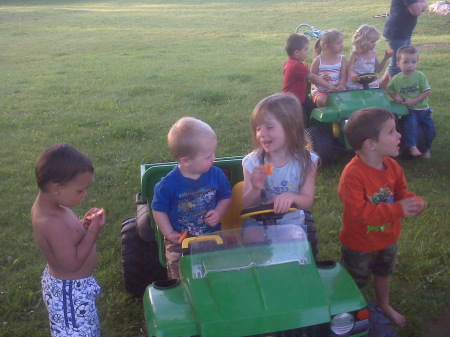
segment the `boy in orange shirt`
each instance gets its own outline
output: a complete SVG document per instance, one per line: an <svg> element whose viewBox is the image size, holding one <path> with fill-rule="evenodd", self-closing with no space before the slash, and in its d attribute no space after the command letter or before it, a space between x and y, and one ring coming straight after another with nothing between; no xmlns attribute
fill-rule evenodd
<svg viewBox="0 0 450 337"><path fill-rule="evenodd" d="M401 229L400 219L406 216L418 216L423 210L425 205L421 198L408 191L405 177L403 171L397 162L390 157L398 156L401 135L396 131L395 116L387 110L382 108L365 108L353 113L346 124L345 135L350 145L356 152L356 156L346 165L341 176L338 188L338 192L340 199L344 205L343 224L339 236L341 243L342 262L360 288L364 287L374 274L374 285L377 305L396 325L403 327L406 323L406 318L391 307L389 302L390 284L390 279L395 270L397 251L397 243Z"/></svg>

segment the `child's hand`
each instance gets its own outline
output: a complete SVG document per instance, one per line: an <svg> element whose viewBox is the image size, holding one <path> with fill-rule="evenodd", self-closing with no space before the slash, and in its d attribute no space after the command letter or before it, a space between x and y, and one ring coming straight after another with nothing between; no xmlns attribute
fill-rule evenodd
<svg viewBox="0 0 450 337"><path fill-rule="evenodd" d="M106 216L105 211L104 209L92 208L87 214L83 220L83 226L89 231L96 234L105 226L106 222Z"/></svg>
<svg viewBox="0 0 450 337"><path fill-rule="evenodd" d="M215 227L220 221L221 216L220 215L216 210L211 210L207 212L204 219L206 224L212 227Z"/></svg>
<svg viewBox="0 0 450 337"><path fill-rule="evenodd" d="M289 192L285 192L275 197L273 201L274 205L273 209L275 213L282 214L287 213L289 209L292 205L294 201L294 194L293 194Z"/></svg>
<svg viewBox="0 0 450 337"><path fill-rule="evenodd" d="M83 227L87 229L90 225L92 221L93 215L101 211L101 209L97 208L93 208L87 212L84 217L81 221Z"/></svg>
<svg viewBox="0 0 450 337"><path fill-rule="evenodd" d="M87 212L84 217L81 221L83 227L87 229L90 226L92 219L93 214L97 213L100 209L96 208L93 208Z"/></svg>
<svg viewBox="0 0 450 337"><path fill-rule="evenodd" d="M392 49L387 49L385 52L384 59L387 60L393 56L394 54L394 50Z"/></svg>
<svg viewBox="0 0 450 337"><path fill-rule="evenodd" d="M419 197L413 196L415 197L409 197L401 200L400 203L402 205L403 211L405 216L416 216L420 214L423 210L425 206L425 204L423 200Z"/></svg>
<svg viewBox="0 0 450 337"><path fill-rule="evenodd" d="M393 97L395 102L401 104L405 103L404 102L402 98L400 96L396 95Z"/></svg>
<svg viewBox="0 0 450 337"><path fill-rule="evenodd" d="M258 166L253 169L253 170L250 175L250 182L252 186L253 189L257 190L261 190L266 177L266 174L263 166Z"/></svg>
<svg viewBox="0 0 450 337"><path fill-rule="evenodd" d="M411 107L416 104L415 100L411 99L409 99L401 102L403 103L401 104L405 105L409 107Z"/></svg>
<svg viewBox="0 0 450 337"><path fill-rule="evenodd" d="M176 231L173 231L164 237L172 243L177 244L180 239L181 235L182 234Z"/></svg>
<svg viewBox="0 0 450 337"><path fill-rule="evenodd" d="M352 71L350 72L349 73L349 77L351 78L352 82L355 82L357 80L358 74Z"/></svg>
<svg viewBox="0 0 450 337"><path fill-rule="evenodd" d="M339 90L338 87L335 86L330 84L328 87L329 91L334 92L334 91L338 91Z"/></svg>

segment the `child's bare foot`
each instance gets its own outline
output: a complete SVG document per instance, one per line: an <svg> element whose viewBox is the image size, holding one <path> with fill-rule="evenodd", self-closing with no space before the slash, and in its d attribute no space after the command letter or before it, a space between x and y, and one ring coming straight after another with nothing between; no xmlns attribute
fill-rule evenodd
<svg viewBox="0 0 450 337"><path fill-rule="evenodd" d="M415 146L410 146L409 149L412 156L416 157L424 155L418 150L419 149Z"/></svg>
<svg viewBox="0 0 450 337"><path fill-rule="evenodd" d="M431 155L430 151L428 151L423 154L423 158L429 159L430 157L431 159Z"/></svg>
<svg viewBox="0 0 450 337"><path fill-rule="evenodd" d="M405 316L399 313L395 310L389 305L385 306L387 307L380 307L382 310L385 316L386 316L393 321L392 322L400 327L404 327L406 324L406 320Z"/></svg>

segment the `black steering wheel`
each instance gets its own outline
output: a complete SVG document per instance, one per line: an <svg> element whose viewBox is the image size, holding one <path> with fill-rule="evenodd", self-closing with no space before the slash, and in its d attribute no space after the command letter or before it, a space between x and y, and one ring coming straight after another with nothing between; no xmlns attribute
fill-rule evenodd
<svg viewBox="0 0 450 337"><path fill-rule="evenodd" d="M244 219L252 218L258 221L262 221L264 226L275 225L277 220L282 218L285 215L280 213L275 213L273 210L273 203L263 205L250 207L242 210L241 213L241 218ZM294 211L298 209L290 207L287 213L289 213Z"/></svg>
<svg viewBox="0 0 450 337"><path fill-rule="evenodd" d="M369 84L375 81L378 77L376 73L365 73L358 76L357 77L355 81L354 79L354 83L361 85L363 85L363 89L365 90L369 89Z"/></svg>

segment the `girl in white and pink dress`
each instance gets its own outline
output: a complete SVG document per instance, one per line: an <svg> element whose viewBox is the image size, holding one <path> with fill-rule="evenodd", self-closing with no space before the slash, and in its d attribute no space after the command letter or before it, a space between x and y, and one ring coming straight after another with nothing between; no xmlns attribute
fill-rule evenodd
<svg viewBox="0 0 450 337"><path fill-rule="evenodd" d="M341 53L343 50L343 35L338 30L332 29L326 31L319 40L316 50L317 57L313 61L311 67L311 72L317 74L331 84L335 86L336 90L344 90L347 80L347 62L345 58ZM315 104L319 107L326 106L329 88L319 85L312 84L311 91L312 98Z"/></svg>
<svg viewBox="0 0 450 337"><path fill-rule="evenodd" d="M377 54L374 49L381 35L381 33L374 27L367 25L362 25L357 30L353 36L352 43L353 47L350 56L347 69L348 75L347 90L356 90L363 89L363 86L353 82L359 75L367 73L378 73L382 71L386 62L393 54L392 50L386 50L384 57L381 62L378 61ZM369 88L379 88L379 79L369 84Z"/></svg>

